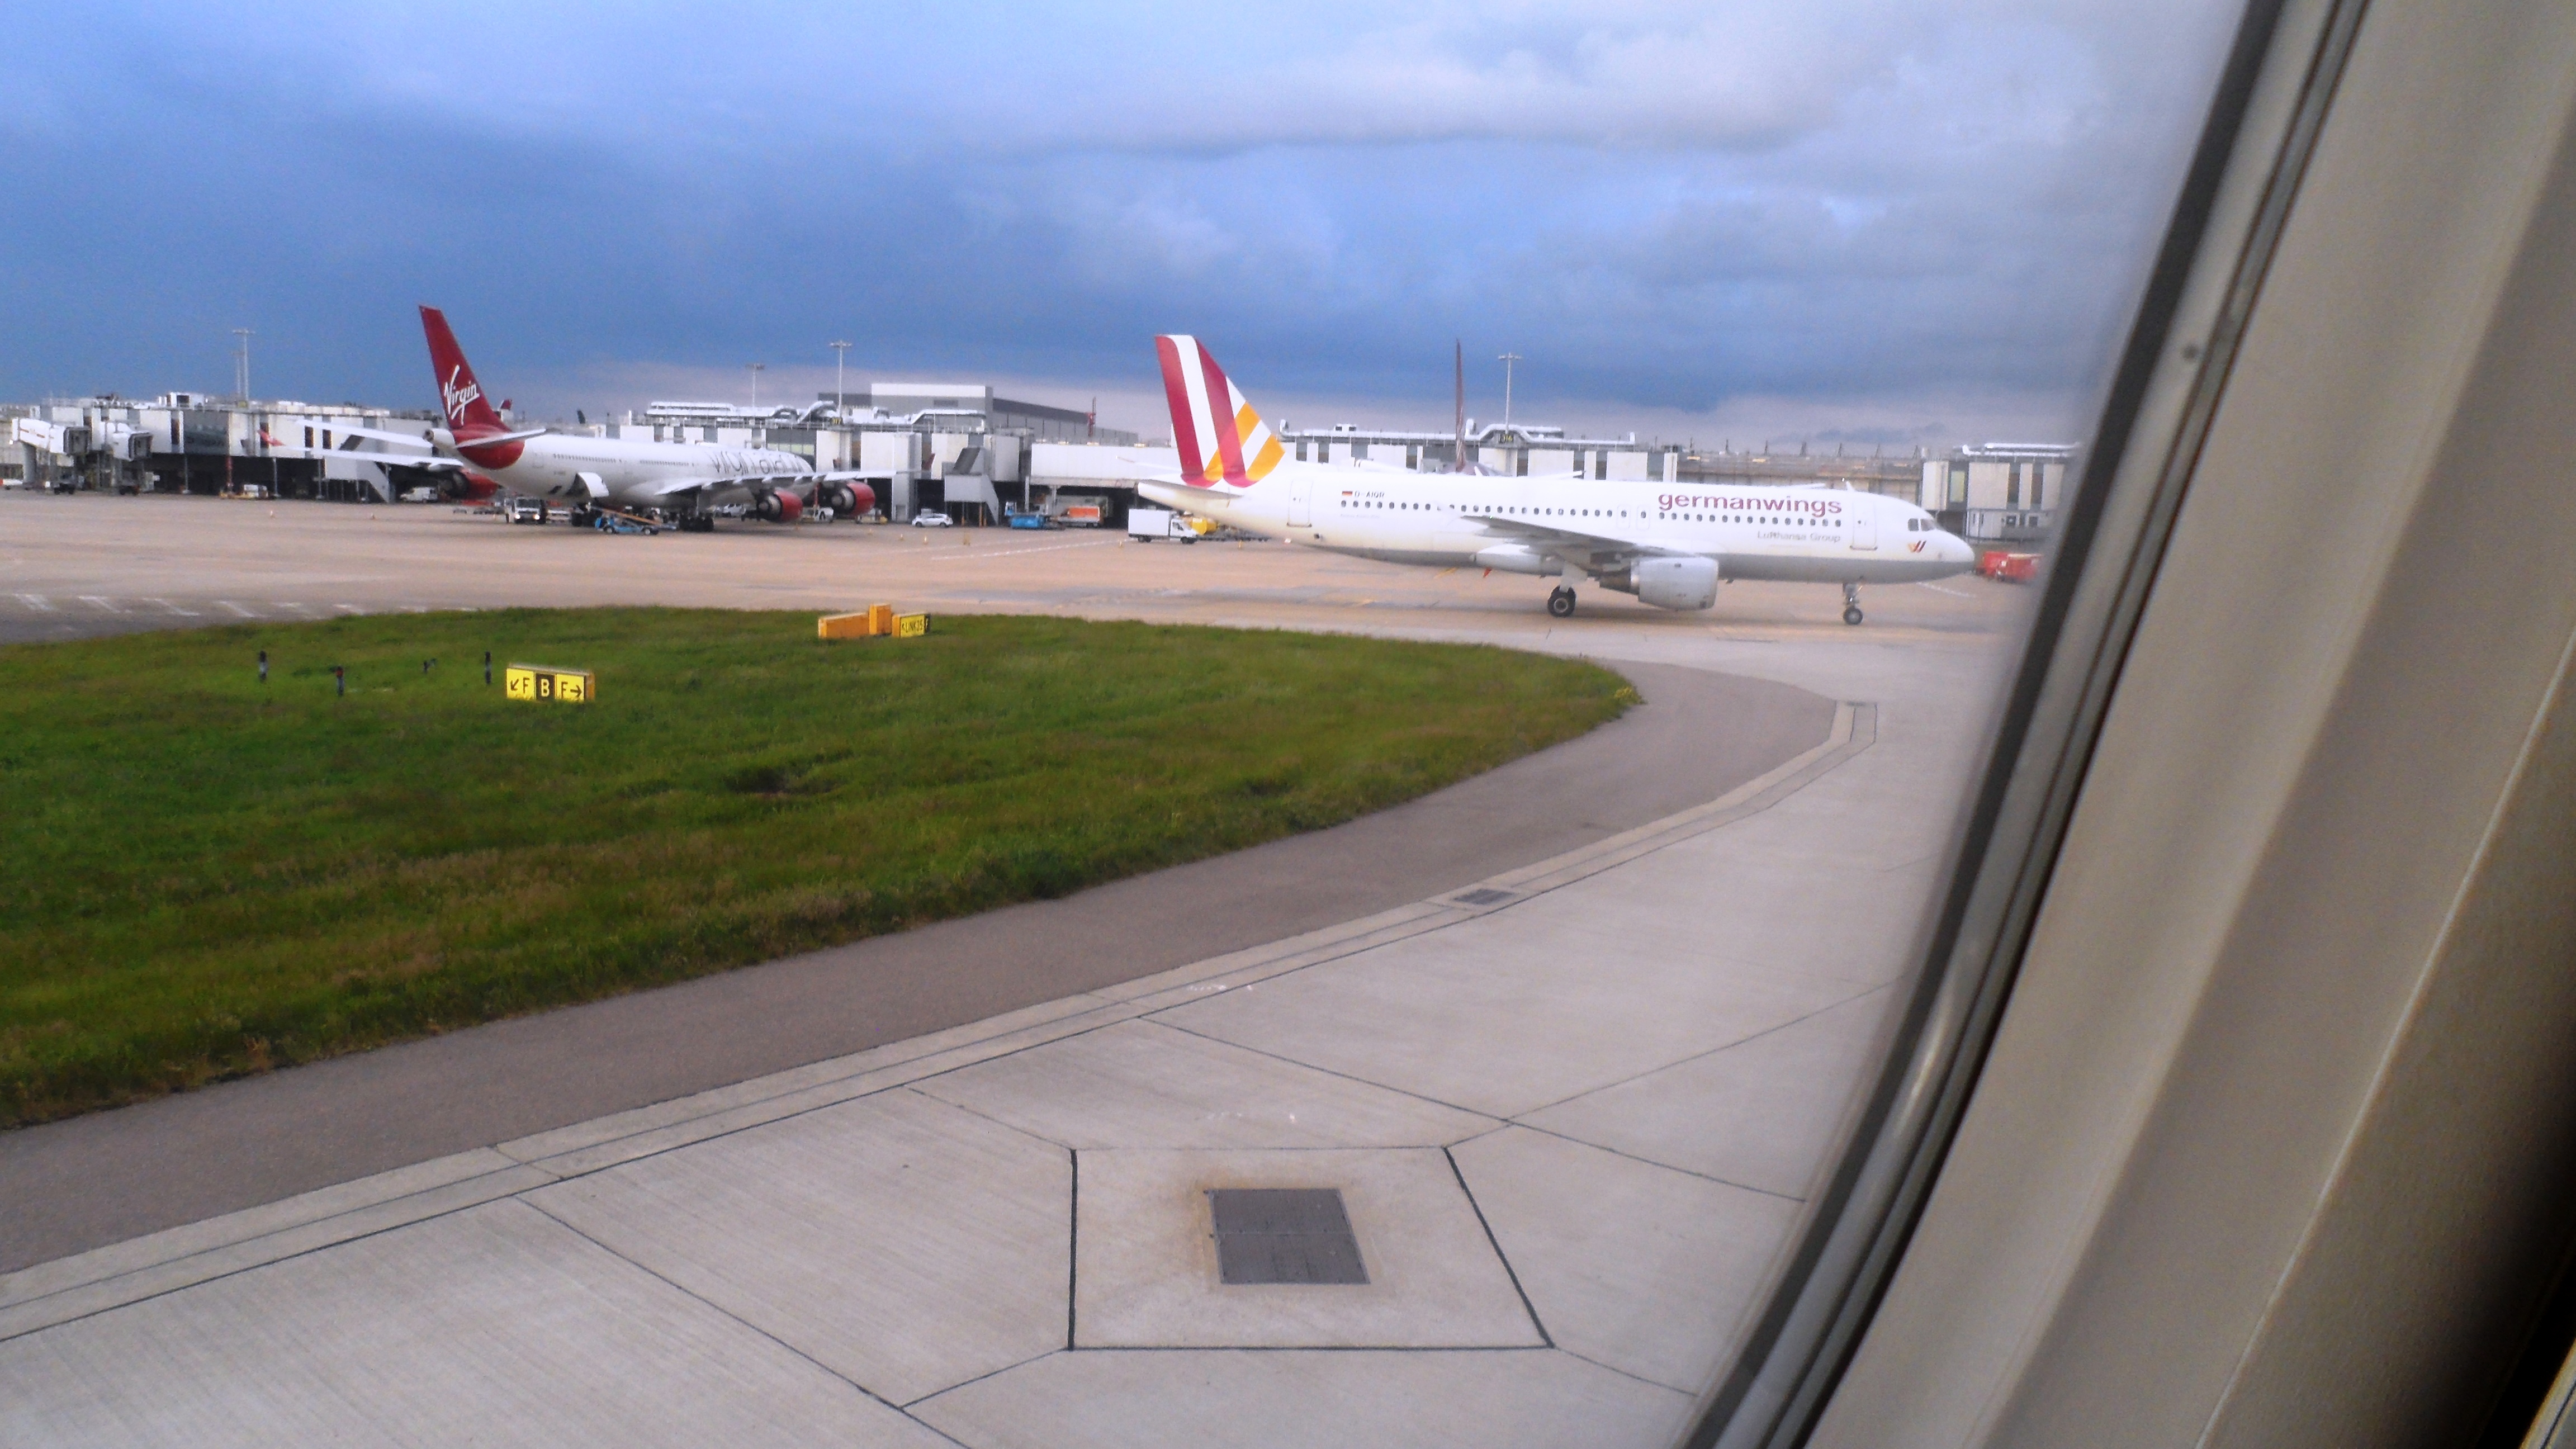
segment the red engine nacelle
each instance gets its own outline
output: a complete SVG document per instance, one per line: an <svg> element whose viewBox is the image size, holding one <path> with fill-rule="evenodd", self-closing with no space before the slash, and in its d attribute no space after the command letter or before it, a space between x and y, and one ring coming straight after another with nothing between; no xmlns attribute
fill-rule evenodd
<svg viewBox="0 0 2576 1449"><path fill-rule="evenodd" d="M487 501L496 496L500 489L496 481L483 475L468 470L449 475L441 489L443 496L455 500L479 503Z"/></svg>
<svg viewBox="0 0 2576 1449"><path fill-rule="evenodd" d="M755 516L764 521L793 524L801 518L803 507L801 499L795 493L765 492L755 498L752 510Z"/></svg>

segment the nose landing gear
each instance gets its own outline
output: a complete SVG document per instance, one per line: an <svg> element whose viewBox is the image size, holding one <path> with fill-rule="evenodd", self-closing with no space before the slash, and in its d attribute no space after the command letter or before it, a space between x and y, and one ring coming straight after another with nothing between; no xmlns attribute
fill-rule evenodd
<svg viewBox="0 0 2576 1449"><path fill-rule="evenodd" d="M1576 607L1576 593L1571 587L1561 585L1552 591L1548 601L1548 611L1554 617L1562 619L1572 617Z"/></svg>
<svg viewBox="0 0 2576 1449"><path fill-rule="evenodd" d="M1845 625L1856 626L1863 622L1864 615L1859 606L1856 583L1846 582L1844 586L1845 607L1842 617Z"/></svg>

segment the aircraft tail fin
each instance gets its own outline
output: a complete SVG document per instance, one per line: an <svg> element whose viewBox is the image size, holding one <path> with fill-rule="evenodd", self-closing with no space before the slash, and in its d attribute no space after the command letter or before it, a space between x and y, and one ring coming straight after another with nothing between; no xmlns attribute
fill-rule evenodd
<svg viewBox="0 0 2576 1449"><path fill-rule="evenodd" d="M1156 342L1183 480L1196 486L1247 489L1266 477L1285 455L1283 447L1262 418L1234 386L1205 346L1191 335L1163 335Z"/></svg>
<svg viewBox="0 0 2576 1449"><path fill-rule="evenodd" d="M447 426L459 439L508 431L503 422L484 395L441 310L424 305L419 308Z"/></svg>

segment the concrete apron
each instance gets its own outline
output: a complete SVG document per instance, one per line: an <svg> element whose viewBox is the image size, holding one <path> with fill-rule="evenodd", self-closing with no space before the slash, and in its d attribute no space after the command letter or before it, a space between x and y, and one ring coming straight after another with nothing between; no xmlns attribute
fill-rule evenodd
<svg viewBox="0 0 2576 1449"><path fill-rule="evenodd" d="M1934 865L1917 840L1889 840L1866 890L1821 890L1822 862L1852 865L1851 828L1908 768L1871 766L1876 707L1843 703L1826 742L1708 804L1433 899L953 1029L439 1159L0 1276L0 1442L265 1443L285 1442L1087 1444L1660 1443L1722 1363L1824 1163L1879 1027ZM1220 1284L1205 1195L1224 1187L1337 1188L1368 1282ZM1896 832L1932 840L1944 822L1926 817Z"/></svg>

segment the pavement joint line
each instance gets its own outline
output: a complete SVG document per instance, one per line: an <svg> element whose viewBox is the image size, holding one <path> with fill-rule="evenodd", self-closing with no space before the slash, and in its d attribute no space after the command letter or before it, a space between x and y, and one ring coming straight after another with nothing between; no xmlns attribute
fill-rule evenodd
<svg viewBox="0 0 2576 1449"><path fill-rule="evenodd" d="M1573 1350L1560 1348L1558 1351L1585 1363L1644 1385L1669 1392L1696 1397L1704 1388L1680 1388Z"/></svg>
<svg viewBox="0 0 2576 1449"><path fill-rule="evenodd" d="M1064 1350L1071 1351L1078 1346L1079 1185L1080 1150L1067 1146L1069 1168L1068 1191L1068 1236L1067 1249L1068 1283L1066 1336Z"/></svg>
<svg viewBox="0 0 2576 1449"><path fill-rule="evenodd" d="M1532 1326L1540 1336L1542 1346L1551 1349L1558 1347L1522 1284L1517 1271L1495 1233L1451 1149L1443 1147L1441 1151L1462 1194L1467 1200L1498 1262L1502 1264Z"/></svg>
<svg viewBox="0 0 2576 1449"><path fill-rule="evenodd" d="M1028 1358L980 1373L970 1378L920 1396L896 1406L908 1414L912 1409L944 1395L1042 1360L1071 1352L1096 1352L1100 1350L1077 1350L1069 1346L1065 1348L1052 1348ZM943 1434L952 1443L962 1442ZM923 1423L928 1427L927 1422L915 1418L916 1423Z"/></svg>
<svg viewBox="0 0 2576 1449"><path fill-rule="evenodd" d="M1797 1026L1827 1013L1850 1005L1868 996L1894 988L1892 982L1858 986L1852 995L1816 1008L1791 1019L1725 1044L1707 1049L1662 1065L1645 1069L1629 1077L1597 1087L1591 1087L1531 1108L1507 1120L1514 1125L1531 1126L1521 1118L1552 1109L1597 1093L1634 1082L1663 1071L1743 1046ZM1552 1135L1567 1136L1567 1140L1582 1141L1561 1132ZM1553 1131L1532 1126L1531 1130ZM1603 1144L1585 1143L1596 1147Z"/></svg>
<svg viewBox="0 0 2576 1449"><path fill-rule="evenodd" d="M0 1309L0 1343L241 1273L315 1253L518 1195L554 1182L541 1168L514 1166L430 1189L401 1195L209 1248L138 1265L122 1273L65 1287Z"/></svg>
<svg viewBox="0 0 2576 1449"><path fill-rule="evenodd" d="M1509 1119L1484 1111L1362 1076L1300 1060L1268 1049L1210 1035L1178 1023L1147 1017L1150 1024L1195 1037L1199 1040L1248 1052L1288 1065L1371 1088L1408 1097L1453 1112L1478 1118L1496 1125L1462 1140L1471 1140L1513 1123ZM1265 1151L1310 1150L1340 1150L1331 1148L1306 1149L1264 1148ZM1423 1144L1445 1148L1453 1143Z"/></svg>
<svg viewBox="0 0 2576 1449"><path fill-rule="evenodd" d="M516 1201L580 1241L673 1290L725 1320L766 1341L868 1399L910 1419L911 1415L899 1404L875 1392L773 1332L746 1319L648 1265L621 1252L531 1200L521 1198ZM953 1443L959 1442L943 1433L939 1436ZM939 1434L931 1425L921 1426Z"/></svg>
<svg viewBox="0 0 2576 1449"><path fill-rule="evenodd" d="M1839 701L1833 730L1820 744L1710 802L1525 868L1450 889L1443 897L1482 887L1513 888L1516 899L1479 909L1436 898L1123 984L1145 990L1108 999L1095 991L903 1042L345 1183L0 1276L0 1341L397 1227L917 1082L1201 998L1189 988L1226 975L1220 990L1239 989L1502 910L1767 809L1875 743L1875 706ZM424 1170L487 1155L506 1165L425 1189L408 1186ZM469 1201L445 1201L448 1189L504 1176L517 1182ZM603 1123L633 1125L599 1137ZM1026 1022L993 1032L998 1021Z"/></svg>
<svg viewBox="0 0 2576 1449"><path fill-rule="evenodd" d="M1641 1156L1626 1150L1591 1141L1560 1130L1535 1125L1515 1117L1507 1122L1509 1126L1571 1144L1584 1146L1643 1166L1750 1193L1783 1202L1802 1205L1807 1201L1804 1197L1729 1179Z"/></svg>

